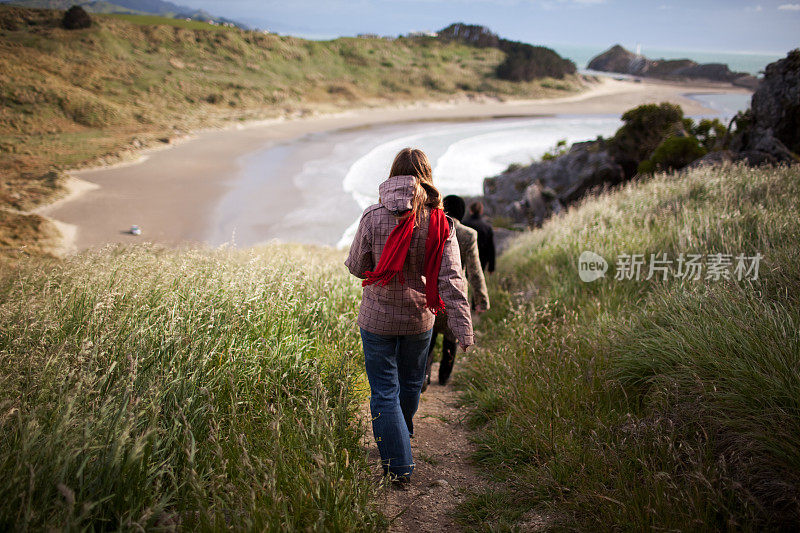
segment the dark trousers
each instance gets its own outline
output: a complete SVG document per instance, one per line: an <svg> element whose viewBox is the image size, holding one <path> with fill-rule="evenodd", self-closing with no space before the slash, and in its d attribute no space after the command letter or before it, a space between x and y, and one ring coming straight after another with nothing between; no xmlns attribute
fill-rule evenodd
<svg viewBox="0 0 800 533"><path fill-rule="evenodd" d="M456 354L457 342L448 340L446 334L443 338L443 349L441 361L439 369L439 383L442 385L446 384L451 374L454 365ZM424 389L430 381L431 368L433 363L434 355L434 350L439 333L434 330L431 340L427 359L425 385Z"/></svg>

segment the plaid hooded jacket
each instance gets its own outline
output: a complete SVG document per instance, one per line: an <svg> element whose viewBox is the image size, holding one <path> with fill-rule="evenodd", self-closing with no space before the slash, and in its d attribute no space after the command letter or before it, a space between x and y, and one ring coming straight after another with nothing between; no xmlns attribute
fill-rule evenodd
<svg viewBox="0 0 800 533"><path fill-rule="evenodd" d="M425 286L422 271L429 220L426 212L419 217L418 226L414 228L408 253L402 272L405 281L402 285L396 276L385 286L374 284L365 287L358 319L358 326L372 333L382 335L412 335L421 333L433 327L435 315L426 308ZM413 176L394 176L380 184L380 202L369 207L364 211L345 264L352 274L363 279L366 272L374 270L390 233L398 223L398 216L411 208L415 185ZM438 290L445 305L448 325L461 345L466 348L474 343L470 311L466 293L466 283L463 277L458 244L452 220L448 219L452 229L445 245L438 282Z"/></svg>

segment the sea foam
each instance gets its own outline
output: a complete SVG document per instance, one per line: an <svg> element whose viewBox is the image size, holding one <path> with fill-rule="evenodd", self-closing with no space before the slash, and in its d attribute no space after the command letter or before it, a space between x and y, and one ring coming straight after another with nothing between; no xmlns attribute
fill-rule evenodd
<svg viewBox="0 0 800 533"><path fill-rule="evenodd" d="M402 135L380 142L350 166L343 181L343 187L363 209L377 201L379 184L385 179L394 156L401 149L407 146L418 147L427 153L434 170L434 182L443 194L481 195L484 178L503 172L511 163L528 163L540 157L562 139L570 143L612 134L620 125L619 117L546 117L519 119L501 119L460 123L430 123L422 126L422 130L410 135ZM345 247L350 244L358 225L357 219L344 232L336 246Z"/></svg>

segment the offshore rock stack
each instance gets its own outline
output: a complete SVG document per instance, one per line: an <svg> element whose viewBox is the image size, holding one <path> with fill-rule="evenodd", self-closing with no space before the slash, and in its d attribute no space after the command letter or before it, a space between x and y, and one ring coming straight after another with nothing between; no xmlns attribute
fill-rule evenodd
<svg viewBox="0 0 800 533"><path fill-rule="evenodd" d="M759 79L747 73L731 71L727 65L719 63L700 64L688 59L679 59L671 60L661 59L653 60L632 52L617 44L594 58L588 64L589 69L602 72L610 72L643 77L648 77L671 80L704 80L718 82L724 82L754 90L759 85Z"/></svg>

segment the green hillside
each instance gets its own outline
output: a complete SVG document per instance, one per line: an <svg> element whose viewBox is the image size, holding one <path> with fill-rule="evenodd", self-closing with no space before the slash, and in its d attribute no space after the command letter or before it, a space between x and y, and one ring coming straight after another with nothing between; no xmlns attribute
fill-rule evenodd
<svg viewBox="0 0 800 533"><path fill-rule="evenodd" d="M800 276L800 225L795 208L800 202L800 166L753 169L742 166L707 167L653 178L589 200L517 239L500 260L496 274L491 277L493 309L482 324L481 349L467 362L466 403L478 406L473 421L479 446L478 459L488 473L508 487L471 498L460 510L465 523L487 522L483 530L504 531L521 524L541 522L556 530L603 531L643 531L796 530L800 525ZM590 283L581 282L577 269L579 254L588 250L603 256L610 265L605 277ZM645 260L640 279L616 279L623 255L642 254ZM701 278L679 277L679 254L703 254ZM736 275L738 255L762 257L757 274ZM648 281L650 254L673 261L666 281L660 270ZM712 274L713 254L728 254L730 279Z"/></svg>
<svg viewBox="0 0 800 533"><path fill-rule="evenodd" d="M47 173L96 162L111 161L144 147L200 127L218 125L235 120L303 114L359 106L376 106L420 100L442 100L467 95L483 95L504 98L560 95L580 88L577 78L513 82L497 79L494 71L505 58L503 51L429 39L374 39L344 38L321 42L150 16L96 15L91 29L70 31L60 28L61 12L0 6L0 209L27 210L58 195L60 182ZM34 242L13 236L10 223L0 223L0 246L7 249Z"/></svg>

